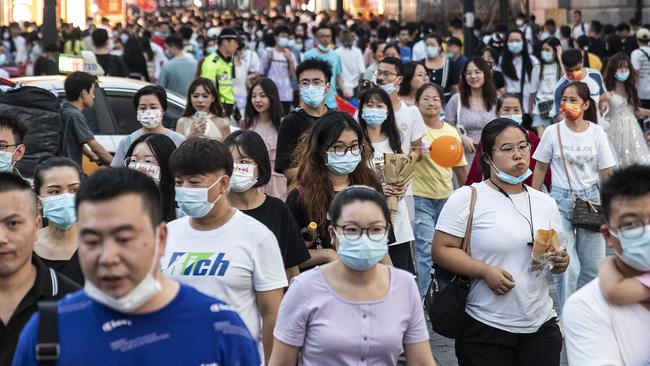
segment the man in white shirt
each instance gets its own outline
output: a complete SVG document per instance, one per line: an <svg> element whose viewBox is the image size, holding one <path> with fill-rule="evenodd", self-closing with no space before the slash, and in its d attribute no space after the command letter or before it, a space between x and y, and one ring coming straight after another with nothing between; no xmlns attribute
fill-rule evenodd
<svg viewBox="0 0 650 366"><path fill-rule="evenodd" d="M582 35L588 35L589 23L582 22L582 15L581 11L576 9L572 12L573 22L571 36L574 41Z"/></svg>
<svg viewBox="0 0 650 366"><path fill-rule="evenodd" d="M240 315L254 338L262 341L264 359L269 359L273 340L273 331L284 288L288 284L279 247L275 235L261 223L231 206L227 198L233 167L233 161L230 152L222 143L215 140L196 138L188 140L176 149L170 157L170 166L176 181L176 202L186 216L168 223L169 231L167 249L161 261L161 268L164 273L180 282L194 287L205 294L221 299L233 307Z"/></svg>
<svg viewBox="0 0 650 366"><path fill-rule="evenodd" d="M353 90L358 86L359 80L365 70L363 55L360 49L353 45L354 35L349 31L343 30L340 35L341 46L334 51L341 57L342 73L341 75L344 81L344 95L353 95Z"/></svg>
<svg viewBox="0 0 650 366"><path fill-rule="evenodd" d="M590 366L611 365L646 366L650 358L650 305L643 303L618 306L607 303L599 286L599 279L595 279L572 295L564 307L562 321L564 329L568 360L570 365ZM616 252L615 265L626 279L650 272L650 182L647 178L650 174L650 166L632 166L615 172L601 188L602 207L608 221L606 227L601 228L601 232L607 243Z"/></svg>
<svg viewBox="0 0 650 366"><path fill-rule="evenodd" d="M650 108L650 49L649 45L650 39L650 29L642 28L636 32L636 37L639 48L633 51L630 56L632 67L638 72L639 78L637 84L638 89L637 91L641 104L641 108Z"/></svg>

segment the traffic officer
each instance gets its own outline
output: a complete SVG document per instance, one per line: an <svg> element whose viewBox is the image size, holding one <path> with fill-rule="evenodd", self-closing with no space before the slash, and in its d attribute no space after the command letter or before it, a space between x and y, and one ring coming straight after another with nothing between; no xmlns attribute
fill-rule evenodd
<svg viewBox="0 0 650 366"><path fill-rule="evenodd" d="M234 64L232 58L238 47L238 34L233 28L224 28L218 37L218 49L205 57L200 67L200 76L215 81L219 94L221 103L226 116L231 116L235 102L235 98L233 86L233 80L235 76Z"/></svg>

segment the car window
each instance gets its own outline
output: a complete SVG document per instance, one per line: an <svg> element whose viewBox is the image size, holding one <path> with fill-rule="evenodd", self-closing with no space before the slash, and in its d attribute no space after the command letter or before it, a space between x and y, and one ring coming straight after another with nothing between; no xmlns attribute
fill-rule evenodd
<svg viewBox="0 0 650 366"><path fill-rule="evenodd" d="M163 122L164 126L170 129L175 130L178 119L181 117L185 107L184 105L179 105L174 102L168 98L168 103L167 110L165 114Z"/></svg>
<svg viewBox="0 0 650 366"><path fill-rule="evenodd" d="M95 91L95 96L94 105L89 108L85 108L82 112L86 119L89 127L94 134L107 135L116 134L116 129L112 121L112 117L106 107L106 96L102 89L96 86ZM65 92L61 90L59 93L59 101L62 103L66 101Z"/></svg>
<svg viewBox="0 0 650 366"><path fill-rule="evenodd" d="M133 106L133 96L135 91L131 93L114 91L107 91L107 98L118 128L120 134L130 134L142 126L137 121L135 108Z"/></svg>

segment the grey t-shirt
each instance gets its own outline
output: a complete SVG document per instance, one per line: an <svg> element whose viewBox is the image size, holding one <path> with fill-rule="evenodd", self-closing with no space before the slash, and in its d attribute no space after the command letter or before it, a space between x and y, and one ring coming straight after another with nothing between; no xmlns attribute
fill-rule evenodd
<svg viewBox="0 0 650 366"><path fill-rule="evenodd" d="M62 155L71 159L81 166L82 164L83 144L93 140L94 136L87 123L85 116L75 106L68 102L64 102L61 107L61 113L64 130L62 151Z"/></svg>
<svg viewBox="0 0 650 366"><path fill-rule="evenodd" d="M138 139L143 133L142 129L139 129L127 136L121 140L113 158L111 165L111 167L119 167L123 166L126 155L132 143ZM183 135L169 129L165 129L164 135L165 135L173 140L177 147L186 139Z"/></svg>

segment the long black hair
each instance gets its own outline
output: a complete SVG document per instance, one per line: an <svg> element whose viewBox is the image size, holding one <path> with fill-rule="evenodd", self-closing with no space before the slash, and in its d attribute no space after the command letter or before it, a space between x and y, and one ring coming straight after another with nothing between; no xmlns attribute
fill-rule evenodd
<svg viewBox="0 0 650 366"><path fill-rule="evenodd" d="M471 88L468 83L465 75L470 64L474 65L484 74L484 83L482 87L481 95L486 109L488 111L492 110L496 103L496 91L493 80L493 73L487 62L480 57L473 57L466 62L463 67L460 76L459 91L460 101L465 108L470 108L469 101L471 93Z"/></svg>
<svg viewBox="0 0 650 366"><path fill-rule="evenodd" d="M509 78L515 80L519 80L518 76L513 63L514 56L506 46L502 51L502 55L500 64L503 74ZM527 41L523 33L519 30L512 30L508 32L506 39L506 44L510 35L515 33L520 35L522 39L523 43L523 47L521 52L522 62L525 74L528 75L529 81L533 67L531 58L528 52ZM524 76L522 73L522 77Z"/></svg>
<svg viewBox="0 0 650 366"><path fill-rule="evenodd" d="M359 102L358 119L364 134L368 140L371 150L373 145L370 142L368 132L367 123L362 116L365 104L370 101L377 103L378 102L384 103L388 107L387 119L381 126L381 132L387 136L391 149L396 153L403 153L401 147L401 135L396 123L393 106L387 93L381 87L372 87L363 93Z"/></svg>
<svg viewBox="0 0 650 366"><path fill-rule="evenodd" d="M176 148L175 143L168 136L161 134L153 134L149 133L141 136L132 143L126 154L126 158L130 158L135 148L138 144L143 142L147 144L150 149L153 153L160 168L160 181L159 188L162 194L163 210L163 220L167 222L173 221L176 217L175 184L175 180L170 168L170 156Z"/></svg>
<svg viewBox="0 0 650 366"><path fill-rule="evenodd" d="M487 158L493 159L492 158L493 151L495 147L496 139L502 132L508 128L515 128L521 131L524 135L527 142L530 142L528 134L524 127L515 122L510 119L504 118L497 118L488 123L483 129L480 142L482 146L482 150L479 163L484 179L489 179L491 176L491 170L490 166L486 161Z"/></svg>
<svg viewBox="0 0 650 366"><path fill-rule="evenodd" d="M560 79L561 75L561 70L560 61L557 52L557 47L562 45L558 39L554 37L550 37L542 42L542 46L547 43L553 50L554 58L553 62L557 65L556 77L556 81ZM544 60L541 60L541 65L539 77L540 82L543 78L544 73L544 69L547 64Z"/></svg>
<svg viewBox="0 0 650 366"><path fill-rule="evenodd" d="M246 156L254 160L257 165L258 171L258 176L257 181L253 188L264 186L269 182L272 172L270 160L264 141L260 135L254 131L238 130L229 135L223 142L226 147L231 148L236 148L240 156Z"/></svg>
<svg viewBox="0 0 650 366"><path fill-rule="evenodd" d="M283 113L282 105L280 99L277 87L274 81L268 78L264 77L255 81L249 90L245 110L245 117L243 123L243 129L250 129L254 126L255 120L259 113L254 107L252 101L252 90L259 85L263 92L269 100L269 116L274 127L279 131L280 126Z"/></svg>
<svg viewBox="0 0 650 366"><path fill-rule="evenodd" d="M578 81L573 81L565 86L561 93L561 98L567 89L571 88L575 88L578 95L584 102L589 102L589 108L584 112L583 119L594 123L598 123L598 117L597 113L596 104L591 97L589 88L586 83Z"/></svg>
<svg viewBox="0 0 650 366"><path fill-rule="evenodd" d="M403 65L402 75L403 77L401 84L399 85L399 89L398 94L402 96L408 96L411 92L411 82L415 75L416 70L418 66L424 67L422 64L414 62L408 62Z"/></svg>

